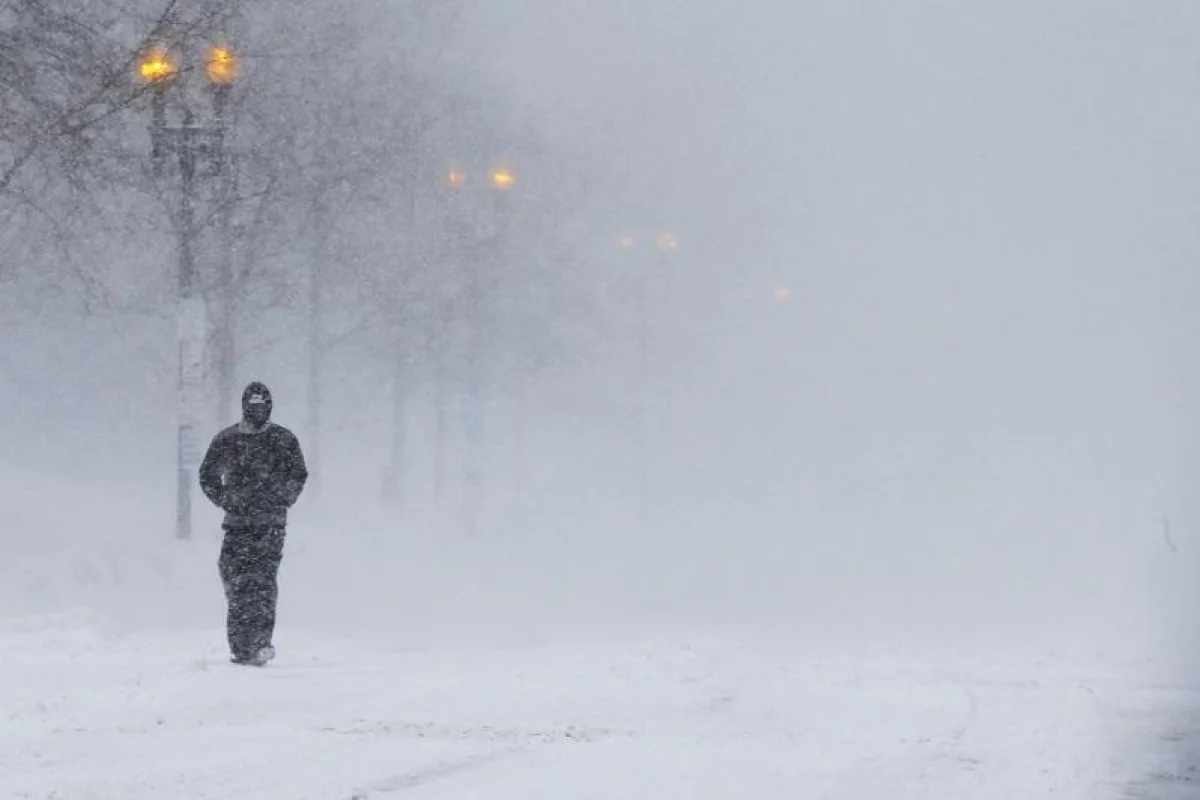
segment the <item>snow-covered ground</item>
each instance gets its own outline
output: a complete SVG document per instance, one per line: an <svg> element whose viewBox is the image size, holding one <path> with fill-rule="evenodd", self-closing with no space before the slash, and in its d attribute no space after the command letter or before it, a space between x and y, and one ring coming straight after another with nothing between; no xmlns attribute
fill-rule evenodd
<svg viewBox="0 0 1200 800"><path fill-rule="evenodd" d="M262 671L227 664L217 629L172 634L114 635L83 615L8 622L0 638L0 796L18 798L314 798L390 797L557 798L1018 798L1184 797L1177 767L1169 716L1197 703L1196 691L1148 680L1145 665L1073 661L1062 656L982 650L933 652L886 648L827 647L713 637L512 646L414 648L282 631L280 660Z"/></svg>
<svg viewBox="0 0 1200 800"><path fill-rule="evenodd" d="M981 629L976 636L865 635L809 625L700 624L618 608L613 597L548 604L554 586L533 587L525 597L487 578L499 565L495 552L476 562L428 542L373 539L350 522L313 534L328 523L297 523L283 569L278 661L262 670L231 666L224 650L212 520L203 518L196 541L184 544L145 534L161 526L143 507L72 489L72 503L28 503L23 498L53 496L62 490L11 469L4 477L20 532L7 527L0 573L0 798L150 800L189 798L286 800L408 797L543 800L563 798L824 798L845 800L1033 797L1172 800L1198 791L1188 766L1200 712L1200 690L1168 656L1110 641L1001 635Z"/></svg>

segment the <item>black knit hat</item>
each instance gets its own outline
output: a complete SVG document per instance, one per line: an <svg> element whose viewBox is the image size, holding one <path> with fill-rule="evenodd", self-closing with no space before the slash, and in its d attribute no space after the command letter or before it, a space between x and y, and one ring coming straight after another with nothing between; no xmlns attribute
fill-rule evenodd
<svg viewBox="0 0 1200 800"><path fill-rule="evenodd" d="M242 408L244 413L251 405L265 404L268 411L272 408L273 403L270 391L266 385L258 381L248 384L243 393L242 398Z"/></svg>

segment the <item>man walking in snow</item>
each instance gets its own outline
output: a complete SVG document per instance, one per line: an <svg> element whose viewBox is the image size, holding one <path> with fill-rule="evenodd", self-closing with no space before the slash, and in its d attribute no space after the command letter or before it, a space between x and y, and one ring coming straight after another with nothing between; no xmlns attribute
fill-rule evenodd
<svg viewBox="0 0 1200 800"><path fill-rule="evenodd" d="M298 500L309 474L296 436L286 428L270 421L273 404L269 389L260 382L249 383L242 395L243 421L219 432L211 442L199 471L200 486L209 500L226 512L223 524L224 537L219 560L219 570L228 603L227 632L232 661L237 664L263 666L274 657L273 638L278 591L277 578L285 539L288 509Z"/></svg>

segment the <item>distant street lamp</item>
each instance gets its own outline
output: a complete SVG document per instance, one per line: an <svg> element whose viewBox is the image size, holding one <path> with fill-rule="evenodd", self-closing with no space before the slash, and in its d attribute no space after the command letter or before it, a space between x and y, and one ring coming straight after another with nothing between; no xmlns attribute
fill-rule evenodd
<svg viewBox="0 0 1200 800"><path fill-rule="evenodd" d="M162 46L154 46L145 53L139 62L138 71L141 81L152 89L151 97L152 109L152 166L157 176L161 170L161 150L162 136L154 132L165 128L165 106L167 86L174 80L178 72L178 64Z"/></svg>
<svg viewBox="0 0 1200 800"><path fill-rule="evenodd" d="M515 185L515 178L512 172L506 168L499 167L492 170L489 174L489 185L494 189L498 191L505 192L511 190Z"/></svg>
<svg viewBox="0 0 1200 800"><path fill-rule="evenodd" d="M773 289L772 294L775 300L782 303L788 301L791 296L791 289L786 285L778 285Z"/></svg>
<svg viewBox="0 0 1200 800"><path fill-rule="evenodd" d="M223 110L226 93L238 75L237 58L226 48L211 48L206 65L206 73L214 90L215 123L207 126L197 123L190 108L182 108L180 124L167 125L168 88L178 79L178 63L164 47L155 44L144 53L137 65L138 77L151 89L152 117L150 126L152 166L156 176L161 176L166 166L165 155L169 152L176 156L180 181L178 216L178 233L179 397L180 402L177 441L177 492L176 537L183 540L191 537L191 492L194 472L201 460L195 430L202 390L206 312L203 299L198 292L194 247L195 235L195 189L198 167L205 166L209 175L220 175L224 169L225 120Z"/></svg>
<svg viewBox="0 0 1200 800"><path fill-rule="evenodd" d="M655 238L655 246L658 251L665 253L671 253L679 250L679 243L675 235L669 232L664 232Z"/></svg>
<svg viewBox="0 0 1200 800"><path fill-rule="evenodd" d="M446 173L446 185L453 189L459 189L466 186L467 176L464 170L452 166Z"/></svg>
<svg viewBox="0 0 1200 800"><path fill-rule="evenodd" d="M139 76L146 85L161 86L169 82L177 75L178 65L166 50L160 46L154 46L145 53L139 63Z"/></svg>
<svg viewBox="0 0 1200 800"><path fill-rule="evenodd" d="M233 86L240 74L240 60L228 47L220 45L209 48L205 64L205 73L210 83L216 86Z"/></svg>

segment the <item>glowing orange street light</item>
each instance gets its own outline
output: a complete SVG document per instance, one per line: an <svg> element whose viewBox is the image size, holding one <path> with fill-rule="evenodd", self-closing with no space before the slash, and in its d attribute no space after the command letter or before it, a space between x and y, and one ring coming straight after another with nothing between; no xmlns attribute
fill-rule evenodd
<svg viewBox="0 0 1200 800"><path fill-rule="evenodd" d="M785 285L780 285L775 287L772 293L774 298L779 302L786 302L790 299L791 291L789 287Z"/></svg>
<svg viewBox="0 0 1200 800"><path fill-rule="evenodd" d="M466 174L463 170L456 168L451 168L446 175L446 182L448 186L454 189L462 188L466 183L467 178Z"/></svg>
<svg viewBox="0 0 1200 800"><path fill-rule="evenodd" d="M656 238L655 245L658 250L662 252L676 252L679 248L679 242L672 233L667 232L661 234Z"/></svg>
<svg viewBox="0 0 1200 800"><path fill-rule="evenodd" d="M148 85L164 85L175 77L178 71L178 65L166 50L160 46L155 46L146 52L139 61L138 70L141 80Z"/></svg>
<svg viewBox="0 0 1200 800"><path fill-rule="evenodd" d="M223 46L212 46L208 52L205 64L205 72L208 79L213 85L220 87L228 87L235 83L240 74L240 61L230 48Z"/></svg>
<svg viewBox="0 0 1200 800"><path fill-rule="evenodd" d="M492 188L498 191L507 191L513 188L515 184L515 178L511 172L505 168L501 167L493 170L489 176L489 181Z"/></svg>

